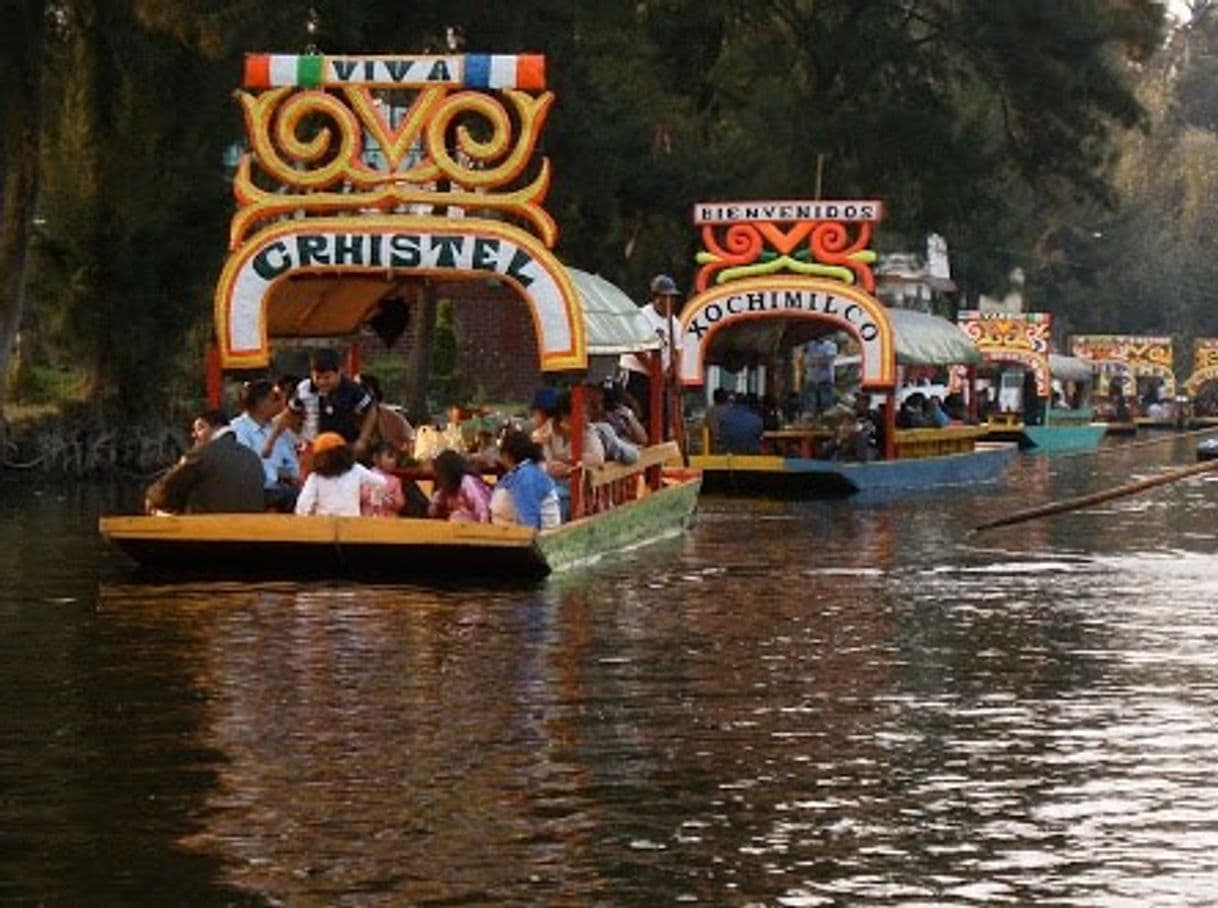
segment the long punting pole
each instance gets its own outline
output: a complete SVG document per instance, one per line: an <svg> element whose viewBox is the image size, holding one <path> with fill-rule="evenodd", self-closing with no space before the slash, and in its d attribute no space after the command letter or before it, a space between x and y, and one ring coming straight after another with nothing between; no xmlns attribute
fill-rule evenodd
<svg viewBox="0 0 1218 908"><path fill-rule="evenodd" d="M584 491L583 487L585 472L582 465L584 433L587 424L586 415L586 390L583 382L577 382L570 390L570 412L569 417L570 437L569 442L571 459L575 467L569 477L571 519L576 520L584 515Z"/></svg>
<svg viewBox="0 0 1218 908"><path fill-rule="evenodd" d="M977 532L1007 526L1092 507L1119 498L1139 493L1160 486L1169 484L1201 474L1218 470L1218 460L1211 460L1175 469L1157 476L1090 494L1019 511L1001 518L981 524L973 529Z"/></svg>

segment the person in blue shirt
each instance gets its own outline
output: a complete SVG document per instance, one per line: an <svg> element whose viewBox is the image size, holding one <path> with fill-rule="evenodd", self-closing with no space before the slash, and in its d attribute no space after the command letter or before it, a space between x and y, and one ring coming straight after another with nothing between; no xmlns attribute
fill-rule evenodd
<svg viewBox="0 0 1218 908"><path fill-rule="evenodd" d="M494 524L515 524L546 530L561 523L559 503L554 482L544 469L544 456L540 446L524 433L513 430L505 435L500 446L500 456L506 472L496 484L491 500L491 517Z"/></svg>
<svg viewBox="0 0 1218 908"><path fill-rule="evenodd" d="M280 402L275 385L267 379L248 381L243 388L241 401L243 413L231 422L231 427L239 442L260 456L264 474L264 491L267 508L288 513L293 511L300 484L300 469L295 447L295 434L286 431L276 436L267 455L262 455L274 428L274 418L280 408Z"/></svg>
<svg viewBox="0 0 1218 908"><path fill-rule="evenodd" d="M762 417L736 397L719 416L718 451L729 454L759 454L764 428Z"/></svg>

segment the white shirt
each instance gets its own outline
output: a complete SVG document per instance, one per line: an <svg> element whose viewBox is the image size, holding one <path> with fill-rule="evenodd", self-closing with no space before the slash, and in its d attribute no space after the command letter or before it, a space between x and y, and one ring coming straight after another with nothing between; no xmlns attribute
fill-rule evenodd
<svg viewBox="0 0 1218 908"><path fill-rule="evenodd" d="M296 511L297 515L360 516L360 486L368 486L382 491L388 484L386 478L356 463L351 470L337 477L323 477L316 473L310 473L297 500Z"/></svg>
<svg viewBox="0 0 1218 908"><path fill-rule="evenodd" d="M669 320L650 303L640 309L640 313L653 329L660 340L663 366L666 373L670 367L672 351L678 340L677 336L680 330L678 314L679 304L674 299L671 323L673 337L670 345L669 330ZM623 354L620 358L619 364L621 368L646 374L650 372L647 359L634 354Z"/></svg>

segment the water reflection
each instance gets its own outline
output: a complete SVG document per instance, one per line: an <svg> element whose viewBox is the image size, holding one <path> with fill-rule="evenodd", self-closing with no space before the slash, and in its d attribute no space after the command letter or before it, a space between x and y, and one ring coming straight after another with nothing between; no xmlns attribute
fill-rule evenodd
<svg viewBox="0 0 1218 908"><path fill-rule="evenodd" d="M33 833L0 832L0 878L23 880L13 896L79 902L91 891L61 872L73 860L90 887L130 893L183 883L193 902L267 901L288 904L516 903L1019 904L1210 903L1218 872L1218 792L1210 769L1218 756L1214 528L1218 484L1202 481L1091 513L972 537L967 528L1008 509L1153 472L1163 452L1118 453L1105 474L1092 459L1026 460L1010 486L877 505L707 502L694 534L533 587L485 591L326 584L141 586L110 576L94 600L80 571L23 580L19 603L3 605L7 631L0 652L16 685L0 745L0 791L18 791L17 816ZM81 600L46 610L55 591Z"/></svg>

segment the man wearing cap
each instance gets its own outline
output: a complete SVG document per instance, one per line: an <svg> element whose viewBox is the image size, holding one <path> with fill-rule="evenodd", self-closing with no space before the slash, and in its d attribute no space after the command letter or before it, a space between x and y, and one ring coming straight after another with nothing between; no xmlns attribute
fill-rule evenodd
<svg viewBox="0 0 1218 908"><path fill-rule="evenodd" d="M660 339L663 370L667 380L672 380L672 366L674 351L677 340L680 291L672 277L660 273L652 279L650 286L650 301L640 311ZM648 425L650 412L650 371L646 358L633 354L624 354L620 360L620 366L625 374L625 387L638 404L642 423Z"/></svg>

